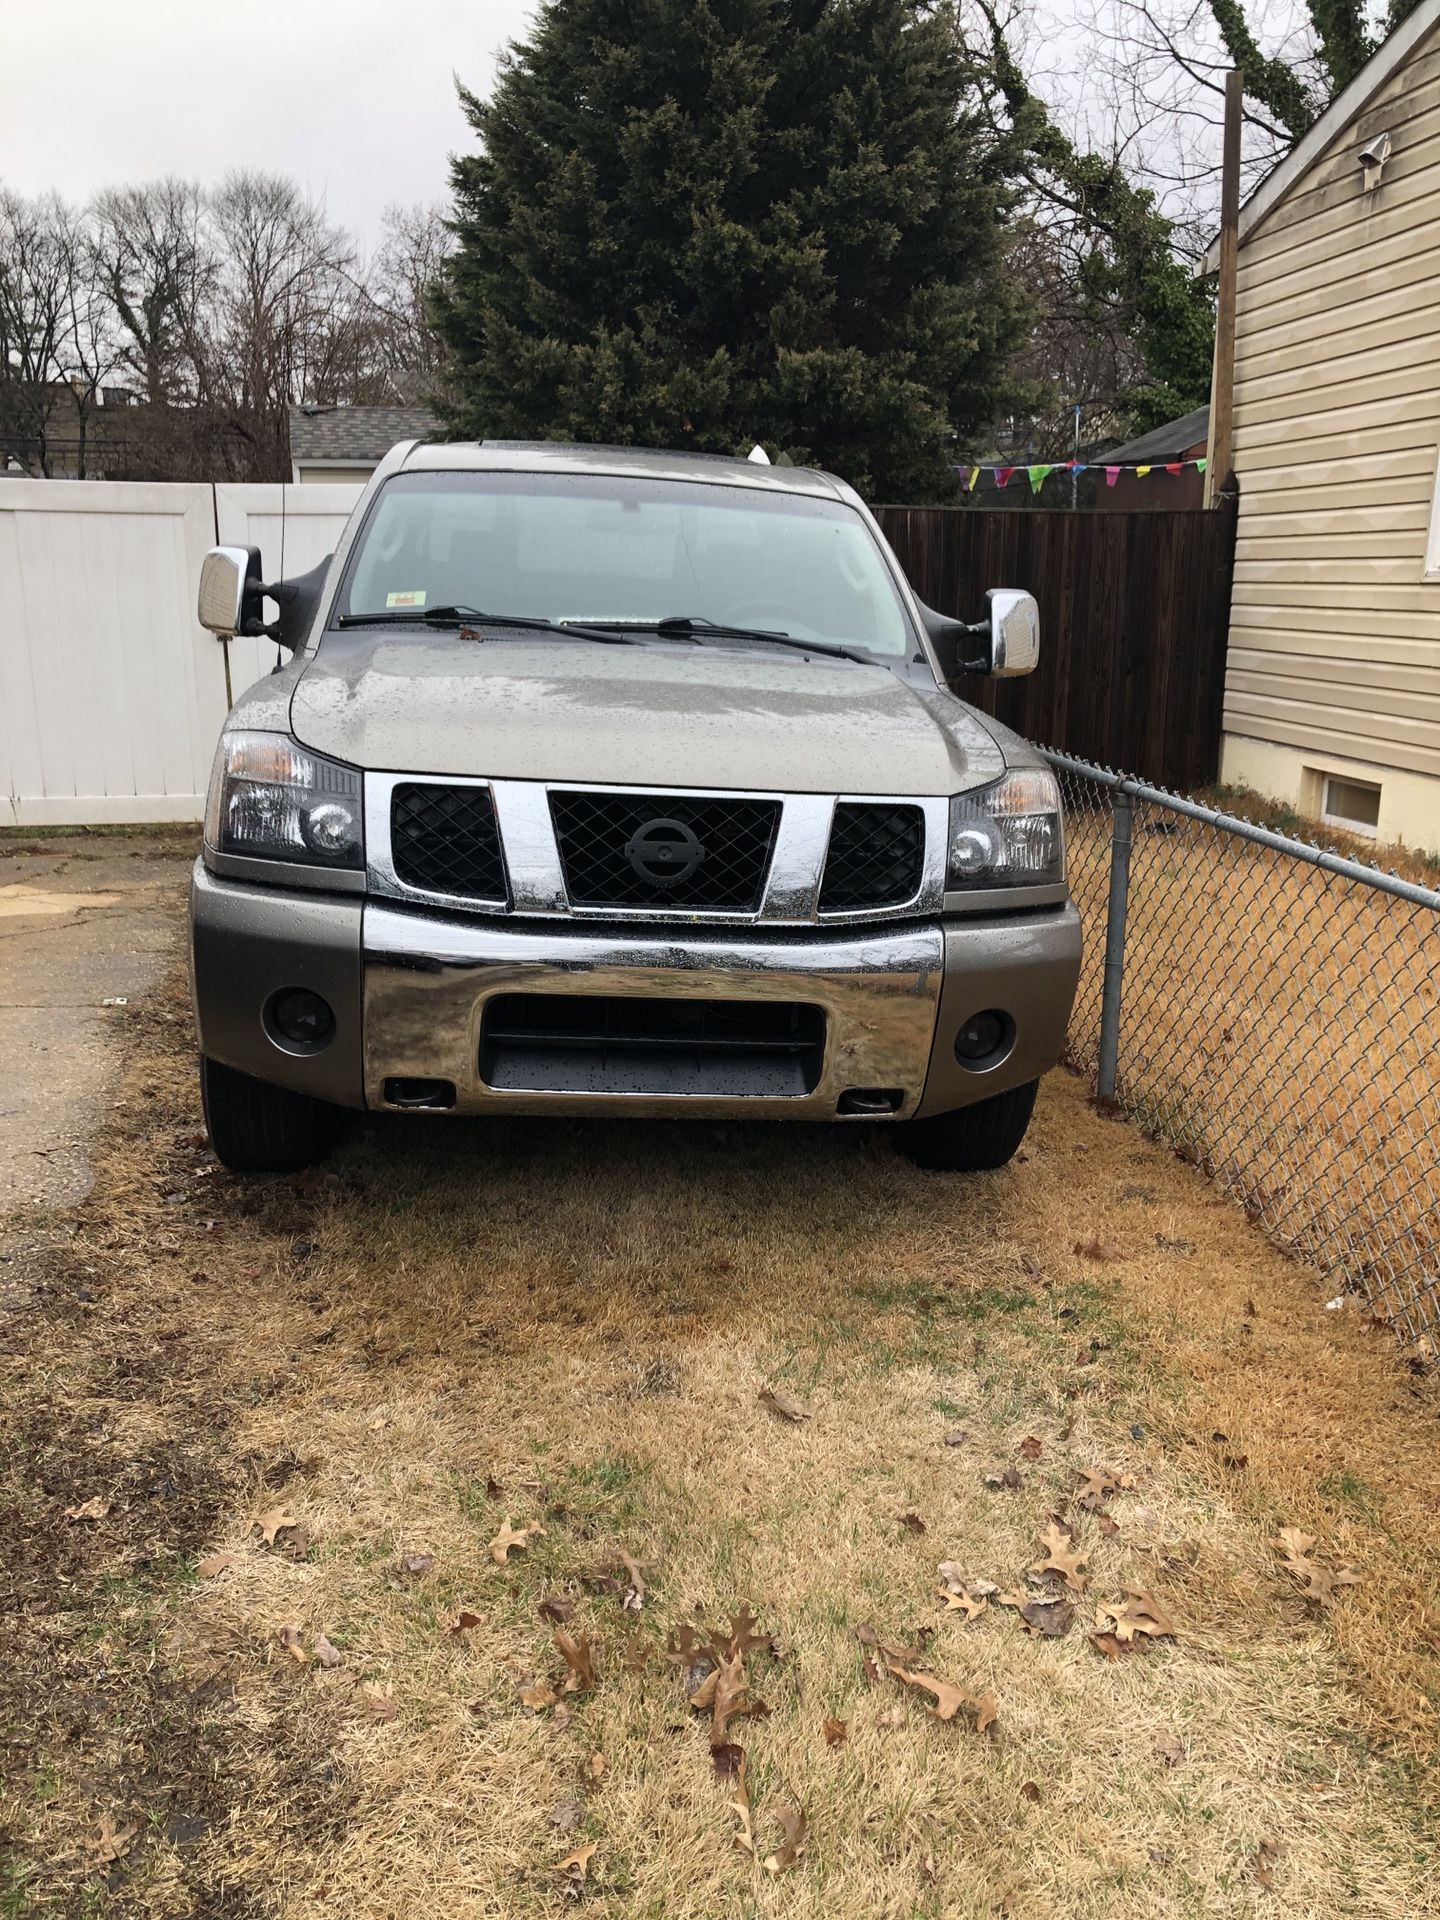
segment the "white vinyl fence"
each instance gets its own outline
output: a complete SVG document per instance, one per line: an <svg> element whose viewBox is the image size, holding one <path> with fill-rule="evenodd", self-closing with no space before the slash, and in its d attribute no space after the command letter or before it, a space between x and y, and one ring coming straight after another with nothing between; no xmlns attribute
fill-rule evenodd
<svg viewBox="0 0 1440 1920"><path fill-rule="evenodd" d="M0 826L42 826L200 819L216 739L227 709L222 647L197 624L195 606L200 562L213 543L260 546L268 579L303 573L332 551L360 490L359 484L219 485L0 479ZM234 695L274 668L274 644L242 638L229 645Z"/></svg>

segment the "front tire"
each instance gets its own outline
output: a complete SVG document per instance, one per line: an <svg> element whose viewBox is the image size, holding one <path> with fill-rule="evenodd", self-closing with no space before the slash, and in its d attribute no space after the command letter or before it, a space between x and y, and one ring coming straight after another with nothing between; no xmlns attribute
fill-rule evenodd
<svg viewBox="0 0 1440 1920"><path fill-rule="evenodd" d="M896 1145L916 1165L930 1170L964 1172L998 1169L1008 1163L1022 1143L1031 1118L1039 1083L1035 1080L959 1110L902 1124L896 1131Z"/></svg>
<svg viewBox="0 0 1440 1920"><path fill-rule="evenodd" d="M202 1055L201 1064L202 1107L211 1144L220 1162L232 1171L243 1173L286 1173L299 1171L321 1161L332 1148L338 1133L340 1114L336 1107L306 1095L272 1085Z"/></svg>

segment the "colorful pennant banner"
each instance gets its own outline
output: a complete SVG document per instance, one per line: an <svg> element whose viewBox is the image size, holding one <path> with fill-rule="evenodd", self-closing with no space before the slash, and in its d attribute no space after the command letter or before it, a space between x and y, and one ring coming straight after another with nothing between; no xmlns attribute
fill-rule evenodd
<svg viewBox="0 0 1440 1920"><path fill-rule="evenodd" d="M1037 494L1052 473L1079 475L1092 470L1092 463L1068 461L1022 465L993 465L989 463L955 467L963 491L977 491L986 473L991 474L997 490L1004 490L1014 475L1023 473L1027 478L1031 493ZM1095 472L1103 471L1107 487L1113 487L1123 472L1131 472L1142 479L1157 471L1157 464L1123 463L1093 463ZM1188 468L1202 474L1207 470L1207 458L1201 457L1197 459L1160 463L1158 469L1169 475L1180 475Z"/></svg>

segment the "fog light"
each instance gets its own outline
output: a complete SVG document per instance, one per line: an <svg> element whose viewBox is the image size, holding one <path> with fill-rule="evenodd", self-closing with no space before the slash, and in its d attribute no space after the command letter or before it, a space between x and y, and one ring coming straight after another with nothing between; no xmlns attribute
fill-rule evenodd
<svg viewBox="0 0 1440 1920"><path fill-rule="evenodd" d="M333 1012L322 996L308 989L292 989L280 993L271 1004L271 1021L278 1035L292 1045L310 1050L318 1050L326 1044L333 1034L335 1024Z"/></svg>
<svg viewBox="0 0 1440 1920"><path fill-rule="evenodd" d="M957 1061L968 1066L991 1064L1003 1051L1007 1051L1013 1032L1013 1023L1005 1013L992 1009L976 1013L963 1023L956 1035L954 1046Z"/></svg>

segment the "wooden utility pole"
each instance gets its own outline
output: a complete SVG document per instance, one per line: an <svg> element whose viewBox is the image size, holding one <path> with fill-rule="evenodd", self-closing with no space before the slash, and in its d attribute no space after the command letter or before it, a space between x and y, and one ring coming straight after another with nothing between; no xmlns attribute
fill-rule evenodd
<svg viewBox="0 0 1440 1920"><path fill-rule="evenodd" d="M1236 298L1243 82L1240 70L1231 69L1226 76L1217 307L1204 496L1206 507L1215 505L1219 490L1233 470L1233 407Z"/></svg>

